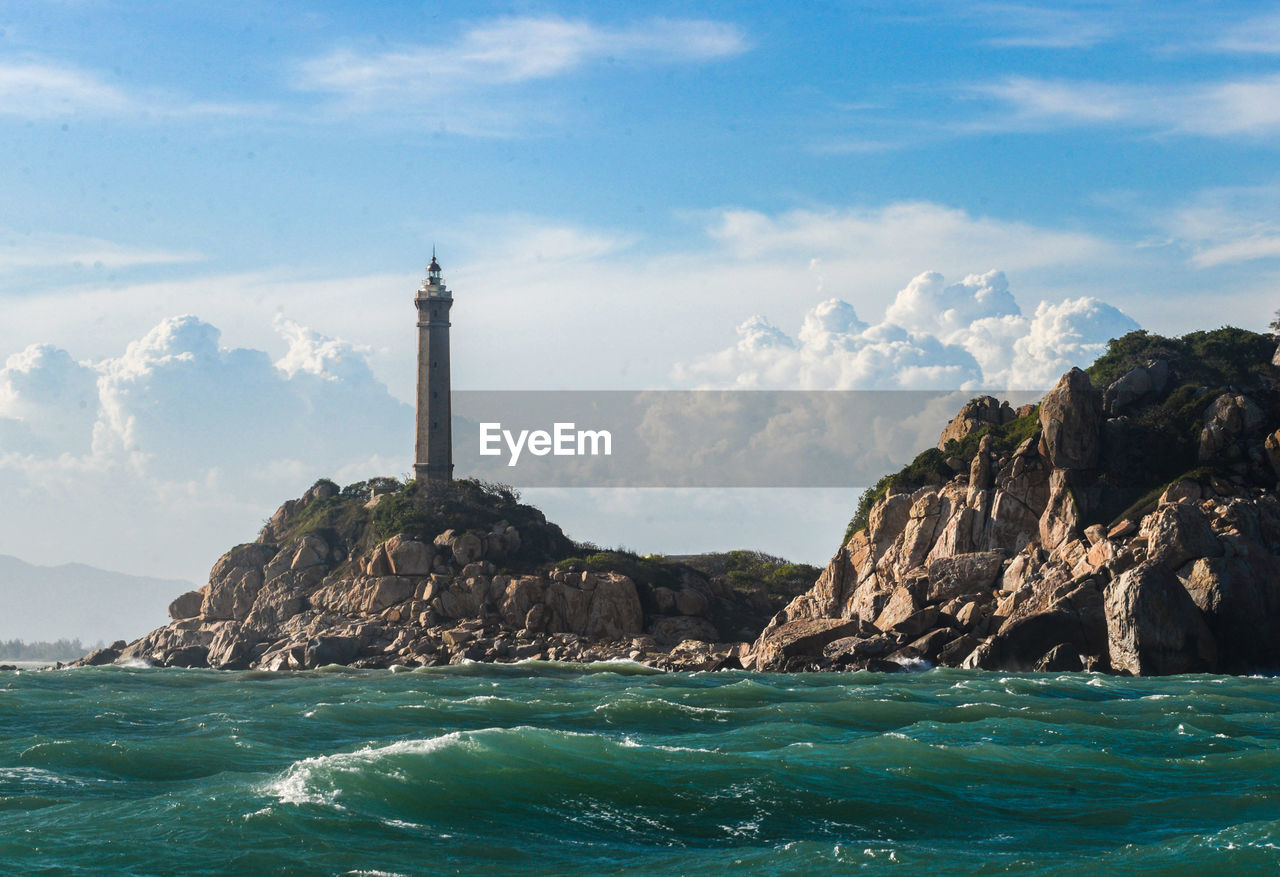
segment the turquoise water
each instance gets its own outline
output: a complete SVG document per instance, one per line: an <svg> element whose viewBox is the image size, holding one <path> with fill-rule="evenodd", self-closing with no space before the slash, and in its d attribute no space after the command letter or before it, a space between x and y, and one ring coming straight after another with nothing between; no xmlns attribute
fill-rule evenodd
<svg viewBox="0 0 1280 877"><path fill-rule="evenodd" d="M941 670L899 675L658 674L629 665L564 666L531 663L511 666L462 666L405 672L325 670L300 675L108 668L0 674L0 860L6 873L83 874L550 874L1028 873L1272 873L1280 859L1280 679L1208 677L1132 680L1080 674L1036 676Z"/></svg>

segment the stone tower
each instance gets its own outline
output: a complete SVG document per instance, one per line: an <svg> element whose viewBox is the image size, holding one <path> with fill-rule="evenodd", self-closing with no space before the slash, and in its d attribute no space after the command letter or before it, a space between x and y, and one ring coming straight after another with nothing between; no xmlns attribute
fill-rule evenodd
<svg viewBox="0 0 1280 877"><path fill-rule="evenodd" d="M441 278L441 270L433 249L433 256L425 279L415 297L418 334L417 417L414 474L417 480L451 481L453 472L451 424L451 394L449 348L449 314L454 299Z"/></svg>

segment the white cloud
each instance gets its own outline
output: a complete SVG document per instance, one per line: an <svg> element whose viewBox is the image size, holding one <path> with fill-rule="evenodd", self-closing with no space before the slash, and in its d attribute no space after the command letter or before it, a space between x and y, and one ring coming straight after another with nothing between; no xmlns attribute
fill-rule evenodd
<svg viewBox="0 0 1280 877"><path fill-rule="evenodd" d="M711 387L802 389L1030 389L1047 387L1072 365L1086 366L1104 350L1108 340L1139 327L1134 321L1110 305L1088 297L1055 303L1039 302L1031 319L1024 316L1010 293L1003 273L992 271L948 286L937 272L922 273L899 291L881 323L870 326L858 320L850 304L833 299L822 303L806 314L797 343L759 314L740 325L737 345L675 367L676 380Z"/></svg>
<svg viewBox="0 0 1280 877"><path fill-rule="evenodd" d="M21 233L11 229L0 229L0 273L52 268L76 268L117 269L133 267L201 261L204 257L200 253L134 247L93 237L77 235Z"/></svg>
<svg viewBox="0 0 1280 877"><path fill-rule="evenodd" d="M1019 130L1074 126L1111 125L1143 129L1164 134L1175 133L1208 137L1262 136L1280 130L1280 73L1212 82L1155 84L1111 83L1015 76L971 88L971 94L997 102L1009 113L1005 117L980 120L967 126L974 131L1008 129Z"/></svg>
<svg viewBox="0 0 1280 877"><path fill-rule="evenodd" d="M137 111L137 105L123 90L98 78L94 74L69 67L37 62L0 63L0 113L28 117L44 117L79 114L114 115Z"/></svg>
<svg viewBox="0 0 1280 877"><path fill-rule="evenodd" d="M249 538L265 514L324 474L358 480L373 474L402 474L409 468L413 412L372 375L362 350L284 319L276 327L288 348L277 364L263 351L222 347L219 329L192 316L166 318L119 354L94 364L78 363L65 350L38 344L10 357L0 372L0 486L24 511L6 517L5 529L26 546L28 556L44 547L97 565L141 571L175 570L192 577L228 545ZM58 533L77 532L75 548L57 545Z"/></svg>
<svg viewBox="0 0 1280 877"><path fill-rule="evenodd" d="M1116 24L1105 15L1096 11L1088 12L1069 9L1052 9L1024 4L1008 3L979 4L973 8L972 15L980 18L985 26L1003 30L1002 35L987 39L988 44L996 46L1044 49L1066 49L1089 48L1114 36L1117 30Z"/></svg>
<svg viewBox="0 0 1280 877"><path fill-rule="evenodd" d="M70 116L137 117L163 117L168 119L183 117L264 115L272 111L268 105L227 102L195 101L153 89L145 90L126 88L108 81L98 73L55 61L26 59L19 61L0 61L0 114L28 118L52 118Z"/></svg>
<svg viewBox="0 0 1280 877"><path fill-rule="evenodd" d="M904 328L915 334L928 334L947 337L966 328L976 320L1014 315L1020 313L1003 274L996 270L983 275L970 275L959 283L948 286L938 272L927 272L916 277L899 293L885 315L885 321Z"/></svg>
<svg viewBox="0 0 1280 877"><path fill-rule="evenodd" d="M527 87L572 75L595 65L660 65L689 64L719 60L743 53L750 47L743 31L731 23L707 20L654 18L619 27L554 16L514 16L475 24L456 37L442 36L426 44L405 45L388 50L363 51L345 48L300 63L293 83L298 90L333 96L337 101L326 109L340 119L349 115L376 116L382 124L428 125L436 131L473 136L511 136L554 121L568 111L557 92L545 89L531 91Z"/></svg>
<svg viewBox="0 0 1280 877"><path fill-rule="evenodd" d="M922 264L957 261L978 250L1002 252L1007 270L1106 258L1114 255L1113 247L1101 239L1085 233L1056 231L1021 222L971 215L966 211L929 202L899 202L880 207L790 211L774 216L751 210L726 209L709 217L709 234L740 259L760 258L768 255L820 257L829 268L852 259L913 263L912 271Z"/></svg>
<svg viewBox="0 0 1280 877"><path fill-rule="evenodd" d="M1280 54L1280 13L1270 12L1260 15L1254 16L1226 28L1212 44L1212 48L1227 52L1251 54Z"/></svg>
<svg viewBox="0 0 1280 877"><path fill-rule="evenodd" d="M833 298L851 303L864 318L883 313L899 287L925 264L959 278L973 262L1007 266L1023 295L1060 299L1115 288L1115 278L1153 251L1134 252L1089 234L988 217L923 201L875 207L820 208L772 214L735 209L686 215L689 232L676 242L646 241L608 229L588 229L532 217L474 217L458 224L441 255L447 282L453 290L454 386L465 389L637 389L670 386L671 364L731 342L734 323L753 313L801 315L812 302ZM266 350L277 361L286 351L285 339L271 328L278 313L367 349L364 358L395 398L413 399L415 320L412 299L422 268L409 265L404 273L337 277L283 267L257 274L209 275L142 283L83 283L5 299L0 305L0 351L21 349L37 339L75 351L78 358L109 359L171 313L194 312L223 331L225 344ZM626 344L618 344L619 325L625 327ZM1145 265L1146 276L1162 276Z"/></svg>
<svg viewBox="0 0 1280 877"><path fill-rule="evenodd" d="M619 28L606 27L583 20L532 16L504 18L472 27L455 42L442 42L369 54L340 50L301 65L299 87L359 98L390 94L409 100L420 100L459 89L512 84L564 75L589 64L607 61L665 63L708 61L735 55L747 50L746 38L737 26L715 21L654 19Z"/></svg>
<svg viewBox="0 0 1280 877"><path fill-rule="evenodd" d="M1257 186L1213 189L1205 191L1160 219L1170 238L1189 248L1191 264L1201 269L1251 262L1280 256L1280 210L1277 206L1280 190L1278 186Z"/></svg>
<svg viewBox="0 0 1280 877"><path fill-rule="evenodd" d="M9 356L0 372L0 448L55 457L63 453L82 454L89 450L94 422L98 413L97 392L98 372L91 366L77 362L65 351L49 345L32 344L23 351Z"/></svg>

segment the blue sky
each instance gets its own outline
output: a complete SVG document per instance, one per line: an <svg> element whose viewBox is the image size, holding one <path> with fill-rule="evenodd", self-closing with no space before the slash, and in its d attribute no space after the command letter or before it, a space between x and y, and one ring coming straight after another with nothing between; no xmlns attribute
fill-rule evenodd
<svg viewBox="0 0 1280 877"><path fill-rule="evenodd" d="M0 364L0 486L46 510L0 521L0 553L21 554L65 509L41 499L51 487L137 491L131 535L106 531L100 545L135 546L150 537L148 513L176 532L170 553L56 557L160 574L196 575L181 557L211 557L320 474L404 472L413 372L412 296L434 243L455 293L454 385L476 389L732 386L1034 388L1136 324L1172 334L1229 323L1262 329L1280 302L1280 5L1253 3L601 3L153 4L67 0L0 5ZM360 403L369 438L314 444L306 457L286 453L315 412ZM602 502L573 535L646 549L693 550L615 513L608 533L590 529ZM201 424L206 460L182 459L191 411L163 400L219 398L219 416ZM244 389L267 385L283 410L311 412L283 428ZM269 459L216 451L274 428ZM710 525L747 527L736 511Z"/></svg>
<svg viewBox="0 0 1280 877"><path fill-rule="evenodd" d="M179 265L117 268L115 280L284 267L305 276L382 272L416 264L433 238L457 262L483 259L486 219L516 215L625 235L647 249L686 249L704 211L735 207L765 212L919 200L1058 229L1083 229L1127 245L1146 242L1193 250L1205 242L1181 238L1162 221L1206 190L1274 184L1274 141L1280 125L1280 13L1257 4L807 4L800 14L774 4L646 3L642 15L601 4L114 4L83 2L10 4L0 18L0 120L11 157L0 170L0 220L11 235L82 234L137 251L202 257ZM5 284L7 295L56 280L56 271Z"/></svg>

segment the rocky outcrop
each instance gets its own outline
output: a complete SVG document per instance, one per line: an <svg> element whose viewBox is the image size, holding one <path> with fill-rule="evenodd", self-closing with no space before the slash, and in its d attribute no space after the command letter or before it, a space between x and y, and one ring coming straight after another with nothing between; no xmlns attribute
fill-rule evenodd
<svg viewBox="0 0 1280 877"><path fill-rule="evenodd" d="M982 396L969 401L947 425L941 433L937 446L941 450L945 450L949 442L961 440L986 425L1003 425L1013 420L1017 415L1007 402L1003 402L991 396Z"/></svg>
<svg viewBox="0 0 1280 877"><path fill-rule="evenodd" d="M525 519L523 528L501 518L484 527L444 527L438 533L400 532L362 547L377 519L361 497L345 497L324 481L301 498L285 503L270 519L257 542L238 546L216 561L206 586L178 597L170 606L171 623L134 642L86 656L81 664L137 661L166 666L291 670L339 663L367 667L428 665L461 661L574 660L632 659L666 667L709 669L737 666L740 640L726 640L721 630L748 620L752 639L776 607L757 593L741 594L684 565L661 565L667 584L655 585L613 570L589 569L531 554L532 546L551 546L551 558L574 547L534 509L518 507ZM451 503L430 504L402 486L399 498L406 521L432 520ZM311 525L316 519L337 521L356 520L349 528Z"/></svg>
<svg viewBox="0 0 1280 877"><path fill-rule="evenodd" d="M779 612L743 659L745 667L762 670L896 668L922 661L950 666L1021 671L1091 670L1143 675L1208 671L1237 672L1280 668L1280 504L1275 490L1280 467L1280 398L1271 379L1223 392L1178 384L1174 364L1157 357L1124 373L1099 394L1086 372L1074 368L1043 398L1030 434L1013 447L1008 437L1028 434L992 401L975 400L951 423L938 447L987 426L976 453L960 467L950 460L951 478L915 486L894 478L866 514L866 526L851 535L810 590ZM1149 482L1156 465L1191 470L1163 484ZM1185 436L1170 433L1190 411L1200 410Z"/></svg>
<svg viewBox="0 0 1280 877"><path fill-rule="evenodd" d="M1091 470L1097 465L1101 434L1102 410L1101 398L1092 386L1087 374L1078 368L1072 368L1045 397L1039 408L1039 423L1041 432L1040 453L1055 470Z"/></svg>
<svg viewBox="0 0 1280 877"><path fill-rule="evenodd" d="M1217 666L1217 648L1200 611L1169 567L1158 559L1144 562L1124 573L1108 585L1105 602L1109 656L1113 670L1135 675L1161 675L1214 670Z"/></svg>

